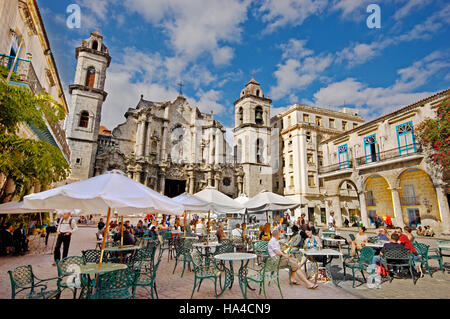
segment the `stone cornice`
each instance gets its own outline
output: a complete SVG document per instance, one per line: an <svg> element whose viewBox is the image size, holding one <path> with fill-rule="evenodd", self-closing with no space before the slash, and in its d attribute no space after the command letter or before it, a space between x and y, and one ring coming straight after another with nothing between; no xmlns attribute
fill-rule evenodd
<svg viewBox="0 0 450 319"><path fill-rule="evenodd" d="M103 99L104 102L109 94L103 90L98 89L89 87L84 85L74 84L73 84L69 86L69 94L72 94L72 91L75 90L79 90L87 92L94 93L102 95Z"/></svg>
<svg viewBox="0 0 450 319"><path fill-rule="evenodd" d="M78 59L79 53L82 52L86 52L103 57L107 60L107 67L109 67L110 66L111 58L109 54L104 52L92 49L87 47L82 47L82 46L76 48L76 59Z"/></svg>
<svg viewBox="0 0 450 319"><path fill-rule="evenodd" d="M249 94L245 94L245 95L236 100L234 103L235 106L244 99L247 98L253 98L258 99L264 102L268 102L270 105L272 102L272 100L267 98L261 97L254 95Z"/></svg>

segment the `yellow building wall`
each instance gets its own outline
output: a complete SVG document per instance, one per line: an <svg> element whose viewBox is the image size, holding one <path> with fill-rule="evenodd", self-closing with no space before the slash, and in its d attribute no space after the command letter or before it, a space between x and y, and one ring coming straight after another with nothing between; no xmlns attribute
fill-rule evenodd
<svg viewBox="0 0 450 319"><path fill-rule="evenodd" d="M367 211L374 210L378 216L389 216L394 217L393 210L392 195L387 182L383 177L371 177L367 180L366 187L366 191L372 191L375 203L375 206L371 206L367 205Z"/></svg>
<svg viewBox="0 0 450 319"><path fill-rule="evenodd" d="M409 220L407 210L409 208L418 208L421 217L428 214L427 212L428 208L423 204L424 199L427 199L432 206L430 208L430 214L440 221L440 218L437 197L434 187L429 176L425 172L421 170L416 171L408 172L403 173L400 177L400 196L404 196L404 191L403 189L405 185L414 185L414 190L416 198L421 205L414 205L402 206L403 218L406 224Z"/></svg>

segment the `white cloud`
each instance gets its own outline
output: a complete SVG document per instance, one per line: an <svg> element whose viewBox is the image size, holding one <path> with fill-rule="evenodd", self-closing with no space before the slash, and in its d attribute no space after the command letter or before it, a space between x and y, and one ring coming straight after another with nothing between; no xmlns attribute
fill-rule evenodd
<svg viewBox="0 0 450 319"><path fill-rule="evenodd" d="M192 105L198 105L200 111L206 113L210 113L212 110L214 114L218 114L222 113L225 109L225 107L217 101L222 100L222 93L219 91L213 89L205 92L203 90L199 90L196 95L200 99L196 100L192 99Z"/></svg>
<svg viewBox="0 0 450 319"><path fill-rule="evenodd" d="M413 92L426 83L431 76L439 71L450 67L450 63L445 61L449 58L438 51L433 53L405 68L397 70L399 77L390 87L370 87L354 78L348 78L342 81L333 83L321 89L314 94L314 104L324 107L344 105L344 100L346 105L353 105L361 109L361 115L365 116L369 119L391 111L398 107L405 106L435 93L427 91L417 92Z"/></svg>
<svg viewBox="0 0 450 319"><path fill-rule="evenodd" d="M277 81L277 85L270 88L270 96L275 99L282 98L287 95L290 95L290 102L295 101L296 97L292 95L292 91L304 88L320 77L322 72L330 66L333 61L333 55L322 53L318 55L314 56L312 50L305 48L305 40L301 40L291 39L288 43L280 46L283 50L282 58L288 58L288 59L277 65L277 70L273 73Z"/></svg>
<svg viewBox="0 0 450 319"><path fill-rule="evenodd" d="M411 11L419 9L431 3L431 0L401 0L402 2L406 2L402 7L398 9L394 15L394 19L399 20L407 16Z"/></svg>
<svg viewBox="0 0 450 319"><path fill-rule="evenodd" d="M242 29L241 24L247 20L247 8L250 4L250 0L229 0L225 1L219 0L155 0L151 1L143 0L124 0L128 9L142 15L147 21L162 28L168 34L170 44L177 55L181 55L192 61L204 53L208 53L213 57L213 61L217 66L229 63L234 56L233 50L228 46L222 44L227 43L235 43L241 40Z"/></svg>
<svg viewBox="0 0 450 319"><path fill-rule="evenodd" d="M328 4L328 0L264 0L259 10L262 14L262 21L268 23L265 32L272 32L278 28L289 25L296 26L302 25L305 20L310 16L319 14L324 11Z"/></svg>

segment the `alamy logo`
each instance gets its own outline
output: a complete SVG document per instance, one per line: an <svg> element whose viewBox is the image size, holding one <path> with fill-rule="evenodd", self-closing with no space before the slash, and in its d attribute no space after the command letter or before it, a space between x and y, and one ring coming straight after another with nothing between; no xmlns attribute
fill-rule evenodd
<svg viewBox="0 0 450 319"><path fill-rule="evenodd" d="M66 24L69 29L80 28L81 28L81 9L79 5L75 4L72 4L67 7L66 11L69 15L66 21Z"/></svg>
<svg viewBox="0 0 450 319"><path fill-rule="evenodd" d="M367 8L367 13L371 13L367 19L366 23L368 28L373 29L373 28L377 28L377 29L381 28L381 9L379 5L375 4L370 4Z"/></svg>
<svg viewBox="0 0 450 319"><path fill-rule="evenodd" d="M70 264L67 269L67 273L71 273L68 277L67 275L66 283L67 287L72 288L81 288L81 283L80 276L81 270L79 266L80 265L74 264Z"/></svg>
<svg viewBox="0 0 450 319"><path fill-rule="evenodd" d="M368 278L367 279L367 287L370 288L375 288L379 289L380 288L381 280L381 268L374 264L372 264L367 267L367 271L369 274Z"/></svg>

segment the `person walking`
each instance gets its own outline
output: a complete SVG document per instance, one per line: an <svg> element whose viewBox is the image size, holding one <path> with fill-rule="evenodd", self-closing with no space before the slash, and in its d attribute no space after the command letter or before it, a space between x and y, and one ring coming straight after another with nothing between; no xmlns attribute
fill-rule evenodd
<svg viewBox="0 0 450 319"><path fill-rule="evenodd" d="M56 266L56 262L61 259L61 254L60 250L62 244L63 246L63 258L67 257L69 249L72 234L77 230L77 226L75 220L71 216L71 212L67 211L63 213L63 217L60 221L57 231L57 240L54 252L54 261L53 265Z"/></svg>

